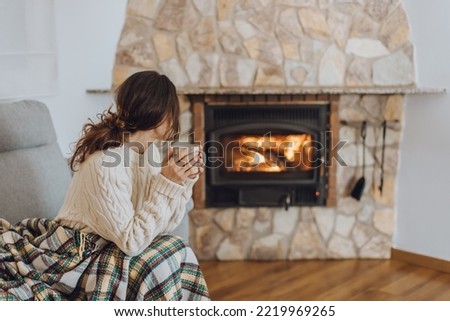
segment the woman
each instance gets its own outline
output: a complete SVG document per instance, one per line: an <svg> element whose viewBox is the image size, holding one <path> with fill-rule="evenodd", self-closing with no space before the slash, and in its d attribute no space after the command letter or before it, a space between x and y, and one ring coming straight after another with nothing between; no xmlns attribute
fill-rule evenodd
<svg viewBox="0 0 450 321"><path fill-rule="evenodd" d="M94 233L116 244L118 248L126 254L132 256L138 255L149 246L158 235L167 233L176 228L182 219L185 212L185 207L192 194L192 188L198 177L203 171L201 151L194 155L194 161L187 161L188 154L179 162L173 158L173 149L169 148L165 162L154 142L173 140L179 131L179 104L174 84L165 76L153 71L144 71L133 74L118 88L116 98L117 111L113 112L111 108L101 115L99 124L89 123L84 126L81 139L77 142L74 154L70 161L74 175L63 205L56 219L60 224L88 233Z"/></svg>

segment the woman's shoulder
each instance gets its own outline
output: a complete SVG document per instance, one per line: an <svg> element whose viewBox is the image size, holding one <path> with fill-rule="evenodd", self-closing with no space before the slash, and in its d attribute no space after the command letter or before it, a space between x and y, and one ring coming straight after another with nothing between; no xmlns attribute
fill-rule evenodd
<svg viewBox="0 0 450 321"><path fill-rule="evenodd" d="M94 180L100 183L113 182L117 183L118 181L123 182L127 182L131 180L134 175L133 170L125 166L126 161L124 159L126 153L122 147L113 147L103 150L97 151L88 156L82 164L81 162L79 169L74 174L74 178L83 181L90 181Z"/></svg>
<svg viewBox="0 0 450 321"><path fill-rule="evenodd" d="M73 186L82 194L85 193L89 197L99 195L104 192L108 192L110 188L121 193L131 193L130 190L134 176L133 171L126 169L120 159L121 154L123 158L123 149L114 147L116 148L108 148L107 150L97 151L88 156L85 161L80 164L78 169L74 173L72 181Z"/></svg>
<svg viewBox="0 0 450 321"><path fill-rule="evenodd" d="M115 147L110 147L106 149L96 151L87 157L83 163L81 164L80 169L84 167L100 169L114 169L123 168L130 160L131 154L127 154L126 149L122 146Z"/></svg>
<svg viewBox="0 0 450 321"><path fill-rule="evenodd" d="M124 145L116 147L111 147L104 150L97 151L87 157L85 161L81 165L80 169L84 167L92 169L96 171L121 171L125 170L134 171L139 170L139 172L146 171L158 171L163 165L163 158L160 149L157 145L151 144L149 146L143 154L138 153L137 151L133 150L132 146Z"/></svg>

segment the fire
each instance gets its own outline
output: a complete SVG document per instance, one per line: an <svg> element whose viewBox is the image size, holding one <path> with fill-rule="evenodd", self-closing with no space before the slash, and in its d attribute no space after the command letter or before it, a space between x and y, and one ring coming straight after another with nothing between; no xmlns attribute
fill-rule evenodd
<svg viewBox="0 0 450 321"><path fill-rule="evenodd" d="M289 134L287 135L240 135L230 136L225 140L227 161L225 166L227 171L232 172L275 172L296 171L300 170L304 171L312 169L312 164L314 156L314 149L312 145L312 136L308 134Z"/></svg>

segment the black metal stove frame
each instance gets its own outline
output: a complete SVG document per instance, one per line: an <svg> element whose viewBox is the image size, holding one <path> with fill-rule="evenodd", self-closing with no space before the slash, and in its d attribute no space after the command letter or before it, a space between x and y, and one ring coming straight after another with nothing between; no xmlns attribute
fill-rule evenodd
<svg viewBox="0 0 450 321"><path fill-rule="evenodd" d="M329 128L330 104L279 104L273 105L267 103L250 105L205 105L206 199L206 207L229 207L242 206L247 207L268 206L272 207L285 206L325 206L327 194L328 170L326 166L328 156L329 144L327 132ZM224 169L225 164L224 157L225 149L222 145L225 136L238 134L253 135L267 135L268 133L275 134L308 134L312 136L316 149L314 168L308 171L272 172L231 172Z"/></svg>

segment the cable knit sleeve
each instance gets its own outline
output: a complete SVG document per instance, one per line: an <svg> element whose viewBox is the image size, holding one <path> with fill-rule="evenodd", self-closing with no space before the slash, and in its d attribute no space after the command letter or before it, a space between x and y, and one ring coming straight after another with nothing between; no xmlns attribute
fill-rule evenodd
<svg viewBox="0 0 450 321"><path fill-rule="evenodd" d="M198 177L194 179L187 179L185 183L185 189L182 193L178 203L171 218L166 226L162 232L164 233L168 233L174 230L180 223L184 217L186 213L186 206L189 200L192 196L192 190L193 186L198 179Z"/></svg>
<svg viewBox="0 0 450 321"><path fill-rule="evenodd" d="M90 202L89 206L91 212L88 224L102 237L113 242L124 252L129 255L136 255L142 252L153 240L157 236L163 232L170 230L180 219L181 206L186 203L183 199L191 194L186 190L187 186L183 186L169 180L160 174L155 175L151 177L149 199L144 202L142 207L135 209L132 200L132 188L133 184L131 171L121 166L111 167L99 166L98 162L91 162L89 168L92 185L85 193L93 193L84 198Z"/></svg>

